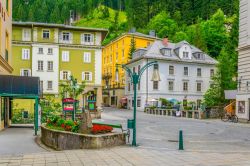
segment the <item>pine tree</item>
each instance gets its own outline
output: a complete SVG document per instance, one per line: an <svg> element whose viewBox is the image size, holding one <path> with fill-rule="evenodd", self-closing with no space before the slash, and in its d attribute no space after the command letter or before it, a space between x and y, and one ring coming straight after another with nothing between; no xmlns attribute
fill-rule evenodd
<svg viewBox="0 0 250 166"><path fill-rule="evenodd" d="M134 36L132 36L130 43L130 48L129 50L128 59L132 60L131 59L133 58L133 54L136 50L136 42Z"/></svg>

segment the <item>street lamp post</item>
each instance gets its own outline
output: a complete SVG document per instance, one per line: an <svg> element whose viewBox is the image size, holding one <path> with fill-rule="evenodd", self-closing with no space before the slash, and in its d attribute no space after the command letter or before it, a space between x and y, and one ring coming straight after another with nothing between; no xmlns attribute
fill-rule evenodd
<svg viewBox="0 0 250 166"><path fill-rule="evenodd" d="M75 119L76 111L75 108L76 106L75 99L76 101L75 96L75 92L78 87L77 86L77 79L73 79L75 78L71 75L70 77L71 85L73 89L73 97L74 101L73 106L73 112L72 119L74 122Z"/></svg>
<svg viewBox="0 0 250 166"><path fill-rule="evenodd" d="M134 70L133 73L130 68L126 65L122 64L116 64L116 79L117 83L119 80L119 76L118 67L123 68L128 74L132 84L133 84L134 95L133 116L133 137L132 146L137 146L136 139L136 117L137 97L137 85L139 82L144 71L149 67L155 64L158 64L157 61L152 61L154 62L150 62L143 66L140 71L139 70L137 74Z"/></svg>

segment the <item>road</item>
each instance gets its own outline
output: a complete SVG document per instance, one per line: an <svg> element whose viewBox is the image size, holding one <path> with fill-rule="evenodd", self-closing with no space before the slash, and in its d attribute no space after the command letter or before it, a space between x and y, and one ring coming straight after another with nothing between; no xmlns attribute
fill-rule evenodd
<svg viewBox="0 0 250 166"><path fill-rule="evenodd" d="M221 152L250 152L250 124L237 124L229 122L223 122L219 120L202 120L173 117L158 115L152 115L137 111L137 142L141 148L169 150L176 150L178 147L178 138L179 130L183 130L184 140L184 146L185 150L190 151L198 151ZM110 108L105 108L103 112L101 121L109 123L121 123L125 128L127 119L132 119L134 113L130 110L122 110ZM132 141L132 138L129 139Z"/></svg>

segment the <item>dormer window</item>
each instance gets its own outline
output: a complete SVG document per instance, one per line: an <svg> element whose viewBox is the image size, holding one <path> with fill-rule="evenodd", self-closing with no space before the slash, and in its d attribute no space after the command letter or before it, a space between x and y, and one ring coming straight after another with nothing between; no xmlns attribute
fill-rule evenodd
<svg viewBox="0 0 250 166"><path fill-rule="evenodd" d="M165 56L171 56L171 49L163 48L162 50L161 48L161 53Z"/></svg>
<svg viewBox="0 0 250 166"><path fill-rule="evenodd" d="M183 54L183 58L188 59L189 57L189 52L184 51Z"/></svg>
<svg viewBox="0 0 250 166"><path fill-rule="evenodd" d="M204 58L202 53L197 53L197 59L203 59Z"/></svg>

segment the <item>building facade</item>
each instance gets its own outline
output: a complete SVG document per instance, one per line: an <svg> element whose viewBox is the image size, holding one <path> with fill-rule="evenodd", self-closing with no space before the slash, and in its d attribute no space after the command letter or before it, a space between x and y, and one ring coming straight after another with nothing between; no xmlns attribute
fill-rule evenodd
<svg viewBox="0 0 250 166"><path fill-rule="evenodd" d="M29 22L13 22L13 38L12 43L13 45L12 50L14 54L13 59L13 64L14 68L13 75L30 76L36 76L40 77L40 85L44 95L52 95L59 99L59 85L60 81L68 80L71 75L80 83L84 81L86 85L84 93L80 99L80 104L85 106L87 103L87 94L95 94L96 98L96 106L101 106L102 100L102 83L101 79L102 65L102 47L101 43L106 36L108 31L104 29L100 29L79 27L56 24L52 24Z"/></svg>
<svg viewBox="0 0 250 166"><path fill-rule="evenodd" d="M12 0L3 0L1 1L0 2L0 75L7 75L11 74L13 70L12 65L12 56L11 47L12 27ZM10 99L8 98L1 98L0 96L0 130L8 126L8 118L5 113L8 109L10 106Z"/></svg>
<svg viewBox="0 0 250 166"><path fill-rule="evenodd" d="M166 39L155 41L150 47L139 49L133 54L133 59L128 63L128 67L133 71L138 72L145 65L149 62L156 61L159 63L152 66L145 70L137 87L137 110L144 110L145 105L154 105L160 98L169 99L174 99L184 103L190 102L194 102L197 107L200 107L204 94L210 86L212 82L211 78L212 78L215 72L215 66L217 61L212 58L208 55L185 41L178 43L171 43ZM128 107L129 109L133 108L133 86L128 76L126 78L127 85L125 89L125 93L128 99Z"/></svg>
<svg viewBox="0 0 250 166"><path fill-rule="evenodd" d="M239 29L239 40L238 53L239 51L238 60L238 85L236 99L236 115L238 116L239 120L243 120L245 121L250 120L250 92L249 94L250 86L250 69L249 71L250 63L250 14L249 16L250 8L250 2L245 0L245 1L241 0L240 2Z"/></svg>
<svg viewBox="0 0 250 166"><path fill-rule="evenodd" d="M141 33L135 32L130 32L122 35L116 39L110 42L109 44L105 45L102 51L102 64L103 62L102 69L102 75L103 95L103 99L104 105L109 106L120 107L122 106L121 99L124 98L125 76L125 71L122 69L118 68L120 83L116 82L115 74L116 72L116 64L125 64L130 60L129 57L129 52L131 44L131 39L133 38L135 42L135 47L137 48L141 48L146 47L153 43L156 39L158 39L159 38L155 37L155 33L151 32L151 35L146 35Z"/></svg>

